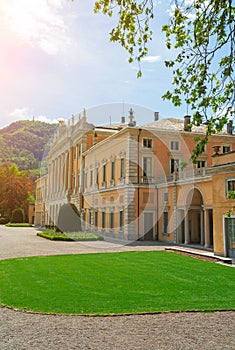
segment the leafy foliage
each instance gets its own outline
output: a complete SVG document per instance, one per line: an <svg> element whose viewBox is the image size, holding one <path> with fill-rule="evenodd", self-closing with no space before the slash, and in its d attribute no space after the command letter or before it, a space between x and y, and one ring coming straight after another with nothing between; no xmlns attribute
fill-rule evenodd
<svg viewBox="0 0 235 350"><path fill-rule="evenodd" d="M100 0L95 2L95 6L94 9L95 13L101 12L111 17L114 14L118 16L119 20L115 28L112 29L110 33L110 41L119 43L129 54L129 60L130 64L134 59L139 63L143 57L147 56L148 50L148 44L152 37L152 31L150 28L150 22L153 18L153 0L144 0ZM139 69L137 76L142 77L141 69Z"/></svg>
<svg viewBox="0 0 235 350"><path fill-rule="evenodd" d="M34 225L27 223L8 223L4 226L11 227L31 227Z"/></svg>
<svg viewBox="0 0 235 350"><path fill-rule="evenodd" d="M8 166L0 166L0 205L1 211L9 220L14 209L21 208L26 210L28 204L27 199L32 190L32 183L29 177L29 173L26 171L19 171L15 164Z"/></svg>
<svg viewBox="0 0 235 350"><path fill-rule="evenodd" d="M228 121L232 122L234 118L235 86L234 66L235 60L235 5L233 0L173 0L173 12L169 23L163 26L162 30L166 35L166 45L168 49L176 49L177 54L174 60L166 61L166 67L173 68L173 90L165 93L163 98L170 100L176 106L180 106L184 100L193 112L193 124L198 125L204 123L207 127L206 137L197 141L196 147L191 159L196 162L197 157L208 140L208 136L221 131ZM135 60L139 62L148 52L148 44L152 37L151 22L154 16L153 0L96 0L95 5L95 12L101 12L109 16L115 14L118 18L118 25L110 32L110 40L120 43L130 55L129 62ZM138 73L138 78L142 75L141 68Z"/></svg>
<svg viewBox="0 0 235 350"><path fill-rule="evenodd" d="M23 209L21 208L16 208L18 209L14 209L12 213L11 219L11 223L24 223L25 219L25 214Z"/></svg>
<svg viewBox="0 0 235 350"><path fill-rule="evenodd" d="M40 162L43 158L44 150L51 137L55 131L58 125L53 124L49 124L37 121L26 121L20 121L13 123L7 127L0 130L0 163L4 164L4 163L8 162L16 164L20 170L26 170L35 169L39 168Z"/></svg>
<svg viewBox="0 0 235 350"><path fill-rule="evenodd" d="M235 191L233 190L229 190L228 193L228 197L229 201L231 199L235 199ZM231 217L231 216L235 210L235 205L233 205L232 208L227 211L226 215L228 218Z"/></svg>
<svg viewBox="0 0 235 350"><path fill-rule="evenodd" d="M190 2L184 0L180 2L175 1L174 13L168 25L163 26L163 30L166 34L166 45L170 49L174 46L178 51L175 61L166 61L166 67L173 67L173 86L175 86L172 92L167 91L163 97L172 101L175 106L181 105L183 98L193 111L193 124L198 125L205 123L207 126L207 134L205 139L197 140L197 146L192 157L194 161L201 151L208 139L208 136L221 131L226 123L234 118L235 84L234 68L235 58L234 54L235 44L235 8L233 0L194 0Z"/></svg>

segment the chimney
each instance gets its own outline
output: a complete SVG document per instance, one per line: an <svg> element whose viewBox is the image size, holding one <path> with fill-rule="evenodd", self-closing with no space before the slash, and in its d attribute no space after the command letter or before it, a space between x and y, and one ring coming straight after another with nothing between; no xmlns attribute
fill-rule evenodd
<svg viewBox="0 0 235 350"><path fill-rule="evenodd" d="M184 131L188 131L189 132L191 131L191 127L189 125L191 122L191 116L187 115L185 116L184 117Z"/></svg>
<svg viewBox="0 0 235 350"><path fill-rule="evenodd" d="M159 119L159 112L154 112L154 121L158 121Z"/></svg>
<svg viewBox="0 0 235 350"><path fill-rule="evenodd" d="M123 115L121 118L121 123L125 123L125 117Z"/></svg>
<svg viewBox="0 0 235 350"><path fill-rule="evenodd" d="M227 124L227 134L228 134L232 135L233 133L233 122L230 120Z"/></svg>

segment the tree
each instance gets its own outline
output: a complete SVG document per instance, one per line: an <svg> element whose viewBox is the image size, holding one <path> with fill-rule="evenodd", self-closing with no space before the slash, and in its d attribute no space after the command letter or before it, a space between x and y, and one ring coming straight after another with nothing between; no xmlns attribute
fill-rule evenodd
<svg viewBox="0 0 235 350"><path fill-rule="evenodd" d="M174 0L172 15L168 24L164 25L162 29L166 36L166 45L168 49L176 49L176 55L175 60L165 61L166 67L173 68L173 90L165 93L163 98L171 100L175 106L180 106L183 100L189 105L193 113L192 123L196 125L206 124L206 138L196 140L196 145L191 159L195 162L208 140L208 136L221 131L228 121L232 122L234 118L235 86L234 66L235 60L235 5L234 0ZM129 62L137 61L139 65L138 77L141 77L141 59L148 54L148 43L152 39L151 22L154 16L153 0L96 0L94 8L95 13L100 12L110 16L115 14L118 18L118 25L110 32L110 40L119 43L129 54Z"/></svg>
<svg viewBox="0 0 235 350"><path fill-rule="evenodd" d="M5 165L0 167L0 207L4 212L5 215L9 220L14 209L19 208L23 208L26 213L28 203L27 199L32 189L32 183L27 172L25 171L19 171L16 165L14 164L9 166Z"/></svg>
<svg viewBox="0 0 235 350"><path fill-rule="evenodd" d="M21 208L17 208L19 209L14 209L12 213L12 215L10 221L12 223L24 223L25 221L25 214L23 209Z"/></svg>

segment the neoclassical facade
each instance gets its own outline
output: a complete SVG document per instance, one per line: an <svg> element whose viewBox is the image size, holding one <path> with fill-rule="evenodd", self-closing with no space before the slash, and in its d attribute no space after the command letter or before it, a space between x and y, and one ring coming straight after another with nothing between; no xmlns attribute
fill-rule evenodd
<svg viewBox="0 0 235 350"><path fill-rule="evenodd" d="M60 207L66 203L73 203L79 211L84 230L97 231L109 237L128 240L157 240L196 245L213 249L218 254L223 255L234 254L226 249L224 225L218 225L217 220L224 221L228 200L225 193L218 212L218 179L226 182L227 177L235 177L234 161L235 141L231 125L221 134L211 136L196 165L191 163L190 158L195 145L194 138L205 136L205 126L189 128L190 117L186 116L184 120L172 119L156 120L152 123L137 127L132 110L127 121L123 117L120 124L105 126L96 126L87 122L86 112L82 117L73 118L66 124L61 121L58 132L54 137L47 157L48 165L48 173L37 180L37 195L35 213L35 225L56 225ZM227 163L228 155L233 160ZM218 232L218 226L223 230ZM225 164L218 164L219 160Z"/></svg>

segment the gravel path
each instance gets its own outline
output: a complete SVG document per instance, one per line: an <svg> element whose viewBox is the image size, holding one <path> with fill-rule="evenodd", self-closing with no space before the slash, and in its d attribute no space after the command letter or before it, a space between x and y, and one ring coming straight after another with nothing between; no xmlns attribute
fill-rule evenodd
<svg viewBox="0 0 235 350"><path fill-rule="evenodd" d="M4 350L85 349L117 349L128 350L141 349L145 350L154 349L170 349L179 350L197 349L214 350L235 349L235 312L193 313L174 313L109 317L93 317L50 315L27 313L2 307L0 311L0 349ZM62 254L92 253L97 252L137 250L158 250L164 248L158 245L124 246L103 242L90 242L85 244L69 242L51 242L35 236L35 229L15 229L0 227L0 259L37 255Z"/></svg>

